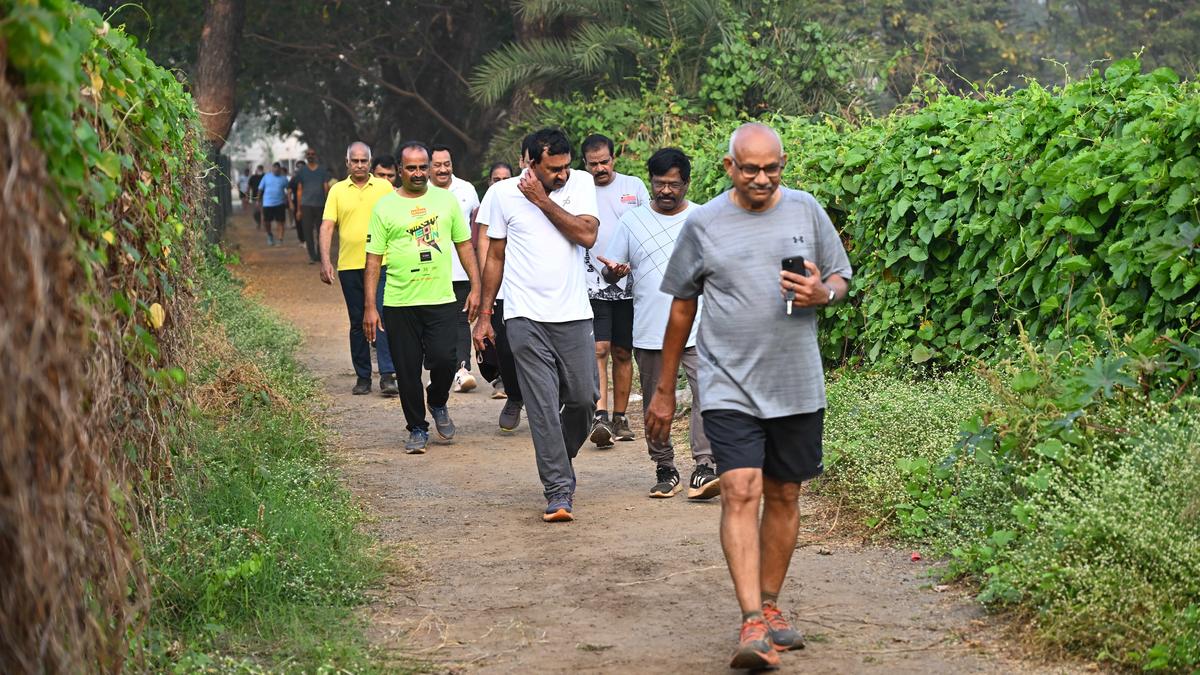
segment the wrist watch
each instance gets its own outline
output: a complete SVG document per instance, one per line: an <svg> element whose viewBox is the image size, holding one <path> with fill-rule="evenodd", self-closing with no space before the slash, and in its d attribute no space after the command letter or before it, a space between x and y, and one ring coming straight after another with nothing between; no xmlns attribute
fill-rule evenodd
<svg viewBox="0 0 1200 675"><path fill-rule="evenodd" d="M836 299L836 290L830 286L829 288L829 292L827 304L832 305Z"/></svg>

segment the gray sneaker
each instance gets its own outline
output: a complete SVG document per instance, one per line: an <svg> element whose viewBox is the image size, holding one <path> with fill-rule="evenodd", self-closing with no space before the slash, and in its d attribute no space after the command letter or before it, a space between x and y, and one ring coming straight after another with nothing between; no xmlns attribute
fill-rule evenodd
<svg viewBox="0 0 1200 675"><path fill-rule="evenodd" d="M507 399L499 416L499 426L502 431L509 432L513 431L520 425L521 413L524 402L511 399Z"/></svg>
<svg viewBox="0 0 1200 675"><path fill-rule="evenodd" d="M445 406L438 407L430 406L429 410L434 420L436 430L439 436L443 439L448 440L453 438L455 434L456 428L448 413L448 408Z"/></svg>
<svg viewBox="0 0 1200 675"><path fill-rule="evenodd" d="M424 429L419 428L411 431L405 446L406 453L411 454L424 454L429 436L428 431Z"/></svg>
<svg viewBox="0 0 1200 675"><path fill-rule="evenodd" d="M628 420L624 414L619 415L614 415L612 419L612 433L616 440L621 441L632 441L636 438L629 426Z"/></svg>
<svg viewBox="0 0 1200 675"><path fill-rule="evenodd" d="M395 373L385 373L380 376L379 382L380 394L385 397L393 397L399 395L397 379Z"/></svg>

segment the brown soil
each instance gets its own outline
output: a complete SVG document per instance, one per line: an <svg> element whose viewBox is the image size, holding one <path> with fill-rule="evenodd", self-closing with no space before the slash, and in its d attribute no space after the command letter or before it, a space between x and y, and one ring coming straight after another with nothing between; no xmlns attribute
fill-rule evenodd
<svg viewBox="0 0 1200 675"><path fill-rule="evenodd" d="M436 672L726 672L740 617L717 537L719 501L649 500L654 474L641 439L603 452L586 445L576 463L579 479L575 523L548 525L540 521L542 498L526 422L512 435L499 432L496 421L502 403L481 391L452 395L450 409L459 431L452 443L433 442L425 456L403 454L404 424L398 400L348 394L355 380L348 353L346 312L339 288L323 285L290 231L288 244L269 249L249 218L237 217L228 237L245 263L239 270L249 289L304 333L300 359L325 385L328 424L334 432L346 482L372 518L370 529L394 554L396 569L367 611L372 641L385 653L427 661ZM808 637L808 649L783 655L783 672L847 673L1008 672L1073 672L1076 667L1023 661L1018 647L998 637L1000 630L963 591L934 585L928 561L912 562L909 552L864 543L838 529L835 505L804 495L801 538L781 600ZM692 469L689 457L679 463L685 479ZM640 416L632 424L640 436Z"/></svg>

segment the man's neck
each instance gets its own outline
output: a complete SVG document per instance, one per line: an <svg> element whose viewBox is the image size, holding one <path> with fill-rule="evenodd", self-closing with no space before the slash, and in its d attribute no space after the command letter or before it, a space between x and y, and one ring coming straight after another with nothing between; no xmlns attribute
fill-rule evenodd
<svg viewBox="0 0 1200 675"><path fill-rule="evenodd" d="M401 197L410 198L419 198L425 195L427 191L427 188L422 188L420 192L412 192L407 187L401 186L397 191Z"/></svg>
<svg viewBox="0 0 1200 675"><path fill-rule="evenodd" d="M318 167L318 163L314 160L307 161L307 165L310 170L314 170Z"/></svg>
<svg viewBox="0 0 1200 675"><path fill-rule="evenodd" d="M360 178L356 177L352 173L351 180L355 185L360 187L367 184L370 180L371 176L369 173L365 175Z"/></svg>

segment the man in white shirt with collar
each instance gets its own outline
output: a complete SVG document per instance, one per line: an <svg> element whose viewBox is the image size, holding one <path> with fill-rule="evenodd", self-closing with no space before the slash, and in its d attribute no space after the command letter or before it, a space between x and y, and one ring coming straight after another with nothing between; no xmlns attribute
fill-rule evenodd
<svg viewBox="0 0 1200 675"><path fill-rule="evenodd" d="M437 187L449 190L457 200L468 223L473 223L480 203L475 187L468 181L454 175L451 150L447 145L431 145L431 182ZM476 379L471 373L471 328L463 311L457 320L455 348L458 367L451 391L463 393L471 391L477 387ZM463 305L470 290L470 281L456 251L452 251L452 282L456 298Z"/></svg>
<svg viewBox="0 0 1200 675"><path fill-rule="evenodd" d="M498 182L489 189L478 212L477 221L488 226L488 258L484 267L483 312L489 314L502 281L505 293L504 322L513 353L533 439L538 469L547 503L542 519L547 522L572 521L576 480L572 462L588 435L598 396L591 308L588 298L583 260L586 249L594 246L599 223L594 184L588 173L570 170L572 147L564 132L556 129L542 129L526 138L530 165L519 177ZM474 337L477 350L496 338L488 315L475 326Z"/></svg>

